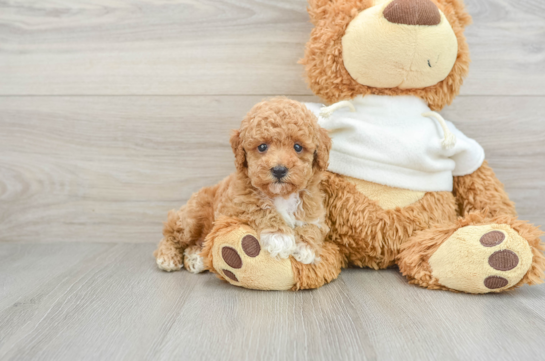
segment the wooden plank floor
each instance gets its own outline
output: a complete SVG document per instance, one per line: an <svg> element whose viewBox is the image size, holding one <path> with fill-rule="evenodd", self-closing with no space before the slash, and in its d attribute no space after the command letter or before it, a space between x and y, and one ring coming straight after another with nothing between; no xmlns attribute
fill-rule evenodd
<svg viewBox="0 0 545 361"><path fill-rule="evenodd" d="M155 269L151 256L154 246L150 244L83 243L33 244L0 244L0 360L9 360L274 360L542 360L545 349L543 338L545 331L545 286L525 287L511 293L496 295L469 295L421 289L407 284L396 270L375 271L355 269L345 270L339 279L319 290L298 292L262 292L233 287L210 274L192 275L185 271L169 274Z"/></svg>
<svg viewBox="0 0 545 361"><path fill-rule="evenodd" d="M151 256L168 210L181 206L198 188L217 182L235 169L227 136L253 104L267 97L283 94L302 101L317 101L305 84L300 60L311 29L304 0L21 0L0 2L0 360L377 360L543 360L545 353L545 285L524 288L508 294L478 296L424 290L407 284L397 271L344 270L339 280L318 290L299 292L258 292L231 287L209 274L194 276L184 272L169 274L158 271ZM515 202L521 219L545 225L545 8L543 0L465 0L475 23L465 31L472 55L471 71L458 99L441 113L484 146L487 158Z"/></svg>

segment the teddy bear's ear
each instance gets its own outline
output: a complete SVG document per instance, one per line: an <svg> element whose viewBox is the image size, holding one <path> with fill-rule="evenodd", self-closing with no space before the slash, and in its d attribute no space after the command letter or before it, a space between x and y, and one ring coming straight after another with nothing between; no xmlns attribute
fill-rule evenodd
<svg viewBox="0 0 545 361"><path fill-rule="evenodd" d="M235 164L237 171L242 172L246 172L248 165L247 166L246 153L242 144L242 140L240 137L240 130L233 130L231 135L230 142L233 152L235 155Z"/></svg>
<svg viewBox="0 0 545 361"><path fill-rule="evenodd" d="M462 27L466 27L466 26L471 24L472 23L472 19L470 15L467 11L465 6L463 0L441 0L439 1L445 5L449 5L453 10L459 23Z"/></svg>
<svg viewBox="0 0 545 361"><path fill-rule="evenodd" d="M315 151L314 158L313 167L317 168L319 171L323 171L327 170L329 159L329 154L332 144L331 139L326 129L320 127L318 131L318 145Z"/></svg>
<svg viewBox="0 0 545 361"><path fill-rule="evenodd" d="M329 6L332 2L332 0L308 0L309 5L307 9L310 17L311 22L315 25L328 14Z"/></svg>
<svg viewBox="0 0 545 361"><path fill-rule="evenodd" d="M453 6L458 17L459 23L464 27L471 24L472 23L472 19L470 15L467 11L464 4L463 0L451 0Z"/></svg>

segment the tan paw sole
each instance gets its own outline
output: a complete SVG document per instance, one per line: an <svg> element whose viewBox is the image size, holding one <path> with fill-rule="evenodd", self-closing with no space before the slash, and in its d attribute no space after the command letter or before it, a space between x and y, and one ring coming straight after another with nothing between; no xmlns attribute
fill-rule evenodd
<svg viewBox="0 0 545 361"><path fill-rule="evenodd" d="M294 286L295 282L294 275L290 259L284 259L272 258L269 253L261 248L255 233L250 227L242 226L240 228L216 239L212 248L213 265L215 270L219 273L229 282L234 285L252 289L267 290L289 290Z"/></svg>
<svg viewBox="0 0 545 361"><path fill-rule="evenodd" d="M510 288L518 283L528 271L532 263L532 252L528 242L509 226L500 224L494 224L483 226L467 226L459 229L446 241L438 249L429 260L433 275L442 285L455 290L470 293L480 293L499 292Z"/></svg>

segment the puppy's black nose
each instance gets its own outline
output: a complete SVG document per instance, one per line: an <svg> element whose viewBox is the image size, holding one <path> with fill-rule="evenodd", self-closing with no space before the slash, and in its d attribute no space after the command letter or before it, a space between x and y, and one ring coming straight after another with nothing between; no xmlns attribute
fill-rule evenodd
<svg viewBox="0 0 545 361"><path fill-rule="evenodd" d="M284 177L288 173L288 169L286 167L282 166L277 166L271 169L271 171L272 175L279 180Z"/></svg>

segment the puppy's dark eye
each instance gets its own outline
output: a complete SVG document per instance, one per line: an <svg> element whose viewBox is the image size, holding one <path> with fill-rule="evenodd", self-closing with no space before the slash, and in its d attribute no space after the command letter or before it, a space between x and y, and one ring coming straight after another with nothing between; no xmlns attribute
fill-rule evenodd
<svg viewBox="0 0 545 361"><path fill-rule="evenodd" d="M267 144L262 144L258 146L258 151L261 152L265 152L268 148Z"/></svg>
<svg viewBox="0 0 545 361"><path fill-rule="evenodd" d="M297 144L296 145L295 143L294 148L297 153L300 153L303 149L303 147L301 145Z"/></svg>

